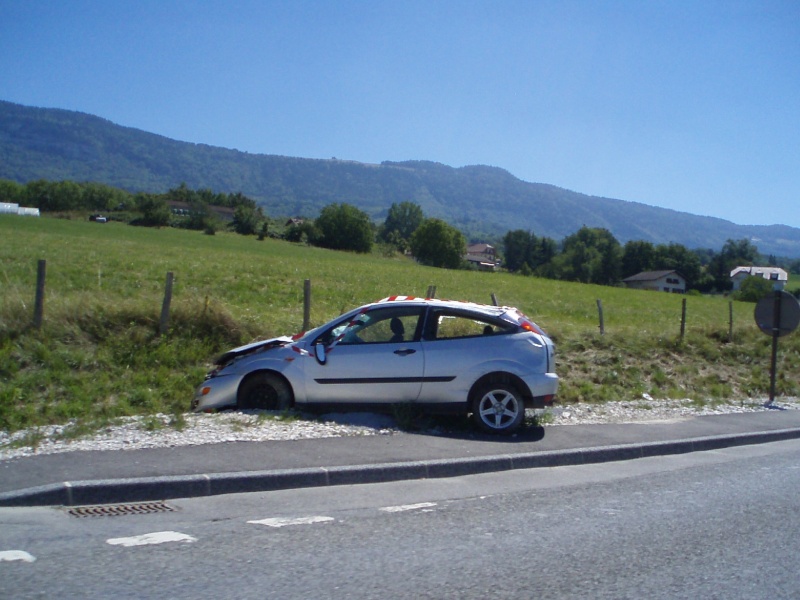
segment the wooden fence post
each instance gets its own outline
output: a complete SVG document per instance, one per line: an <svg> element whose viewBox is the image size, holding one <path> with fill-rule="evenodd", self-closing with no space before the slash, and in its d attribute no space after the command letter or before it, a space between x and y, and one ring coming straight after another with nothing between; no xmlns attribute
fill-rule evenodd
<svg viewBox="0 0 800 600"><path fill-rule="evenodd" d="M687 301L685 297L682 301L682 311L680 331L680 338L681 344L684 340L686 320Z"/></svg>
<svg viewBox="0 0 800 600"><path fill-rule="evenodd" d="M601 299L597 299L596 303L598 308L599 318L599 325L600 335L604 335L605 331L604 330L604 319L602 303Z"/></svg>
<svg viewBox="0 0 800 600"><path fill-rule="evenodd" d="M733 343L733 302L729 300L729 333L728 337L729 343Z"/></svg>
<svg viewBox="0 0 800 600"><path fill-rule="evenodd" d="M173 272L168 272L166 276L164 300L163 300L159 326L159 335L162 335L166 333L168 328L170 308L172 295L172 290L174 277Z"/></svg>
<svg viewBox="0 0 800 600"><path fill-rule="evenodd" d="M311 294L311 279L304 279L304 299L303 318L303 322L302 331L308 331L310 327Z"/></svg>
<svg viewBox="0 0 800 600"><path fill-rule="evenodd" d="M38 261L37 272L37 278L34 309L33 326L36 329L40 329L43 321L44 307L45 280L46 278L46 260L42 259Z"/></svg>

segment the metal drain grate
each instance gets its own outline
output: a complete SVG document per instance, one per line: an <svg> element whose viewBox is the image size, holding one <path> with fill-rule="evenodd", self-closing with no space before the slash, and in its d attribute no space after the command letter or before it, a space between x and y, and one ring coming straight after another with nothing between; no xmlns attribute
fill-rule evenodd
<svg viewBox="0 0 800 600"><path fill-rule="evenodd" d="M162 501L153 501L151 502L145 502L120 504L100 505L72 507L66 510L67 514L78 517L117 516L159 513L164 512L175 512L176 509Z"/></svg>

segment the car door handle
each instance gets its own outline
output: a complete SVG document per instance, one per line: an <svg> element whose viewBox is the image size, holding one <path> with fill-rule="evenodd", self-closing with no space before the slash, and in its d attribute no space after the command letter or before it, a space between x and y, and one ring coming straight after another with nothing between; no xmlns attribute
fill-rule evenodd
<svg viewBox="0 0 800 600"><path fill-rule="evenodd" d="M416 350L412 349L402 349L394 351L394 354L402 356L404 356L412 354L416 352Z"/></svg>

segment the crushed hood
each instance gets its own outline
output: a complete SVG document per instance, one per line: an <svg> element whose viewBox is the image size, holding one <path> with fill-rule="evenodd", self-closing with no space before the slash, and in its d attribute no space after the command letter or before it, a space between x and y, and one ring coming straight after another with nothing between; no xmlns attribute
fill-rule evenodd
<svg viewBox="0 0 800 600"><path fill-rule="evenodd" d="M291 337L284 336L264 340L255 342L229 350L218 357L213 363L221 366L230 362L234 359L242 356L258 352L269 350L273 348L282 347L294 342Z"/></svg>

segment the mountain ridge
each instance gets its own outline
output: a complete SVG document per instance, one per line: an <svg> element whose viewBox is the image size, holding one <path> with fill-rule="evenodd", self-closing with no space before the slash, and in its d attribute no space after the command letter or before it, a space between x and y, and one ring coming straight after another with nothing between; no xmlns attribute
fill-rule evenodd
<svg viewBox="0 0 800 600"><path fill-rule="evenodd" d="M240 192L256 200L271 216L316 216L322 207L335 202L346 202L362 209L375 220L382 220L393 202L411 201L419 204L427 216L443 218L466 233L472 239L498 239L508 230L523 229L559 240L585 226L607 228L622 243L631 240L682 244L690 248L721 248L727 239L751 239L762 254L800 258L800 229L785 225L741 225L716 217L696 215L633 201L592 196L550 184L525 182L501 167L482 165L454 167L426 160L386 161L378 164L336 159L318 159L259 154L182 141L114 123L96 115L62 109L30 107L0 100L0 177L23 183L36 179L94 181L134 191L163 192L184 183L193 189L209 188L217 192Z"/></svg>

